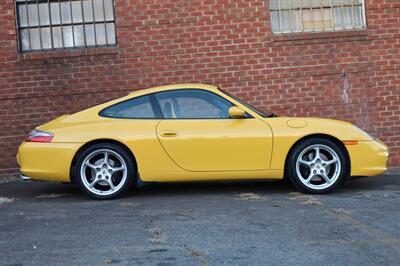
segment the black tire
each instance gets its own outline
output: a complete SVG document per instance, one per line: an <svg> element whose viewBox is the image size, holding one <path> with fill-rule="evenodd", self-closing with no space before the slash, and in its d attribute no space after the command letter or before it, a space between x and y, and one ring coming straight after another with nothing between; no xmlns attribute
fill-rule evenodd
<svg viewBox="0 0 400 266"><path fill-rule="evenodd" d="M77 160L75 166L73 170L75 181L79 186L83 193L93 199L100 200L107 200L114 199L123 195L128 189L132 187L137 171L130 154L126 149L118 145L111 143L99 143L88 147L77 155ZM126 165L126 178L123 183L121 179L121 184L119 189L114 192L109 192L112 194L104 195L100 195L93 192L88 189L84 183L84 178L81 174L82 165L87 157L96 152L102 150L109 150L119 155L124 161ZM110 174L110 180L112 180L114 173Z"/></svg>
<svg viewBox="0 0 400 266"><path fill-rule="evenodd" d="M285 168L285 174L292 184L300 191L311 194L323 194L331 192L343 184L349 175L349 160L345 150L335 142L324 138L311 138L300 142L294 146L287 158ZM323 147L328 147L336 153L339 163L332 166L332 170L324 167L324 171L326 171L326 176L329 176L328 171L340 171L336 176L336 178L331 178L335 181L330 183L317 174L313 175L314 171L311 169L317 170L316 167L322 166L322 162L327 162L321 160L321 164L314 163L311 168L311 159L306 166L300 166L297 169L297 161L300 156L311 156L306 154L301 154L306 150L316 146L317 145ZM302 171L310 171L309 176L313 176L310 180L314 178L321 179L316 181L321 182L325 182L328 187L324 188L322 184L320 190L309 186L318 186L312 183L305 185L302 180L306 183L308 182L297 173L299 172L302 176ZM322 150L320 152L325 152L329 157L329 152ZM339 170L336 170L336 166ZM306 172L305 176L307 176L307 172Z"/></svg>

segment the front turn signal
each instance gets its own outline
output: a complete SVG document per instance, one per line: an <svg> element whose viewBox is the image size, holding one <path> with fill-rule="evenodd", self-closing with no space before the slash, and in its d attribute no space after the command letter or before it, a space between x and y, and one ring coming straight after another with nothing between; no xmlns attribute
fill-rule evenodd
<svg viewBox="0 0 400 266"><path fill-rule="evenodd" d="M341 142L345 145L358 145L358 141L356 140L345 140Z"/></svg>

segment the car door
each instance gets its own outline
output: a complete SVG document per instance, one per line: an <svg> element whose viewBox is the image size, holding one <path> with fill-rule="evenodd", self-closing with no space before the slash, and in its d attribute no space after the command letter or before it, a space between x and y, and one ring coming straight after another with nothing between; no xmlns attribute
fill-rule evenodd
<svg viewBox="0 0 400 266"><path fill-rule="evenodd" d="M246 171L265 170L269 168L272 145L272 133L269 127L262 121L249 115L245 118L239 119L233 119L229 117L229 108L234 105L224 98L212 92L198 89L184 89L157 93L156 98L164 117L157 126L157 134L162 146L171 159L180 167L188 171Z"/></svg>

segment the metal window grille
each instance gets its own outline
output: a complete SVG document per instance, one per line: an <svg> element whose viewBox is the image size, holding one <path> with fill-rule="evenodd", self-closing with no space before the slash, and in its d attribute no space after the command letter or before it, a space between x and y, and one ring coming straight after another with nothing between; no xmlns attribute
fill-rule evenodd
<svg viewBox="0 0 400 266"><path fill-rule="evenodd" d="M278 34L285 33L308 32L335 31L353 30L366 28L365 6L364 0L270 0L270 6L272 29L273 33Z"/></svg>
<svg viewBox="0 0 400 266"><path fill-rule="evenodd" d="M115 46L116 42L114 0L15 0L15 8L16 12L20 51L24 52L50 50L84 47Z"/></svg>

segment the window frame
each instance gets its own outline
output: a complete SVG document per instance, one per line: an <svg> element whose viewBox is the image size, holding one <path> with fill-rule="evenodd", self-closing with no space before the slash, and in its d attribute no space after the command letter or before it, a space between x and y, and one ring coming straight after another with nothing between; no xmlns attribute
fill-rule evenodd
<svg viewBox="0 0 400 266"><path fill-rule="evenodd" d="M62 51L66 51L82 49L89 49L113 47L117 47L118 43L116 13L115 0L112 0L112 10L113 20L107 20L105 14L105 6L103 0L103 11L104 19L101 21L96 21L94 11L93 0L91 1L93 21L89 22L85 22L84 15L82 12L82 22L74 22L72 15L72 2L75 0L36 0L38 1L31 0L21 1L13 0L16 31L17 45L18 52L24 54L29 53ZM67 23L62 23L61 18L62 14L60 9L60 23L56 24L52 23L50 7L50 3L64 3L62 2L70 3L71 22ZM38 25L30 27L28 22L28 26L21 26L21 22L18 7L21 5L26 5L26 9L29 4L37 4L38 20ZM40 25L39 4L49 4L49 25L44 26ZM32 49L29 31L31 29L38 29L39 31L40 49ZM64 38L64 33L62 29L65 26L72 26L73 46L65 47ZM82 26L84 38L84 45L79 46L75 46L75 37L74 26ZM97 44L96 27L97 24L104 24L106 44ZM41 28L50 28L50 38L51 48L43 48ZM54 27L61 27L62 47L54 47L54 38L52 28ZM85 25L93 25L94 29L94 37L95 45L88 45L86 36ZM110 44L108 41L107 30L107 23L114 23L114 38L115 42ZM22 37L20 31L25 29L28 30L29 45L29 49L23 49ZM79 0L82 6L82 0Z"/></svg>
<svg viewBox="0 0 400 266"><path fill-rule="evenodd" d="M100 117L112 119L116 119L135 120L158 120L163 119L163 116L156 99L154 93L150 93L150 94L141 95L139 96L124 100L107 107L104 108L97 113ZM120 104L138 99L144 97L148 97L154 114L154 117L136 117L138 118L130 117L107 116L103 113L107 111L107 110Z"/></svg>
<svg viewBox="0 0 400 266"><path fill-rule="evenodd" d="M238 106L236 104L229 100L214 92L208 90L197 88L185 88L183 89L177 89L162 91L153 93L156 101L157 106L158 104L158 109L161 113L163 121L164 120L235 120L235 118L228 117L226 118L165 118L161 110L161 107L157 97L156 98L156 94L166 92L182 91L193 90L206 92L211 94L222 99L223 100L231 104L231 107L236 106ZM246 113L246 117L240 119L254 119L256 118L247 112Z"/></svg>
<svg viewBox="0 0 400 266"><path fill-rule="evenodd" d="M341 3L341 5L335 5L331 2L334 0L330 0L331 5L326 7L322 4L322 0L321 1L320 7L312 7L314 6L303 8L293 8L289 7L288 9L280 7L276 9L271 9L271 0L268 0L268 9L270 20L270 25L272 34L276 36L288 35L301 34L309 34L346 32L363 31L367 30L368 26L367 18L366 13L366 0L361 0L361 4L354 4L352 0L352 3L350 4ZM308 10L312 11L318 9L322 10L329 7L331 16L330 17L332 21L332 28L326 28L307 30L303 29L302 10ZM290 16L293 11L299 11L301 29L298 31L291 29L288 31L282 29L282 11L289 11ZM334 7L341 7L341 19L342 21L345 12L343 9L346 7L352 7L352 28L348 28L344 25L340 28L336 28L333 22L334 20ZM356 27L354 24L355 9L357 5L361 7L361 27ZM279 31L273 31L273 24L272 13L277 11L278 17ZM288 25L291 25L290 20ZM343 2L344 0L340 0Z"/></svg>

